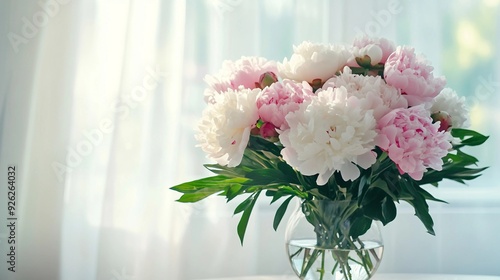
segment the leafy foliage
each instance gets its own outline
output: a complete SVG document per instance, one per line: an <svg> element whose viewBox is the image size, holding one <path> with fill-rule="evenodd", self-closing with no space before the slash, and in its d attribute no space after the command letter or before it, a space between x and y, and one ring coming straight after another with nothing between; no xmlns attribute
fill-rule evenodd
<svg viewBox="0 0 500 280"><path fill-rule="evenodd" d="M460 129L452 129L451 134L458 141L454 145L454 150L444 157L442 170L428 170L419 182L405 174L401 175L393 161L382 150L377 150L377 162L366 170L360 168L361 175L357 180L347 182L336 172L325 186L317 186L316 176L305 176L288 165L280 156L281 147L277 143L252 135L240 166L230 168L216 164L205 164L206 168L217 175L181 184L170 188L183 194L178 202L196 202L214 194L224 196L228 202L240 195L249 196L236 207L234 214L242 213L237 229L242 244L253 208L261 193L271 198L271 203L284 199L276 212L272 228L277 229L293 197L297 197L303 201L323 200L346 201L348 206L341 212L341 219L351 219L353 223L348 234L354 238L363 234L370 227L372 220L379 220L385 225L394 220L397 214L395 202L405 201L415 209L415 213L430 234L434 234L433 221L429 213L428 201L445 202L434 197L421 187L430 184L436 186L445 178L461 183L478 177L485 168L478 168L476 158L462 151L463 147L480 145L489 138L472 130ZM319 221L311 220L313 224Z"/></svg>

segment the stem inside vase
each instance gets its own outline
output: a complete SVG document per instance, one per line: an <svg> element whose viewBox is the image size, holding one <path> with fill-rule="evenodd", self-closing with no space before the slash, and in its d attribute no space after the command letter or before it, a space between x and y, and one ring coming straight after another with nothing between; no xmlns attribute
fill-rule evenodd
<svg viewBox="0 0 500 280"><path fill-rule="evenodd" d="M357 218L356 214L357 206L348 201L335 202L329 201L308 201L303 203L301 210L299 214L303 222L297 220L293 222L294 227L298 227L302 224L307 227L312 227L309 237L303 234L303 228L294 240L292 231L288 244L288 249L291 263L300 279L323 280L365 280L370 278L374 273L380 261L383 250L381 238L376 239L379 232L367 240L362 236L352 236L350 232L367 232L369 228L360 230L356 229L352 230L352 226L372 226L371 220L366 225L362 223L356 224L356 220L352 221L352 217ZM351 217L345 213L354 213ZM375 228L380 229L375 224Z"/></svg>

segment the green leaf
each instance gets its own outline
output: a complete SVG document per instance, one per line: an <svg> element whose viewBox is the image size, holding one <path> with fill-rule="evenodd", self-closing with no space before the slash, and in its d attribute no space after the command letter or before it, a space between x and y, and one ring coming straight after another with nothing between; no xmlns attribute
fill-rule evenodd
<svg viewBox="0 0 500 280"><path fill-rule="evenodd" d="M233 214L235 215L243 211L252 203L253 195L251 195L238 205L235 209Z"/></svg>
<svg viewBox="0 0 500 280"><path fill-rule="evenodd" d="M244 184L248 185L266 185L276 183L288 183L288 179L287 178L280 170L272 169L259 169L251 171L247 174L247 178L251 179L249 181Z"/></svg>
<svg viewBox="0 0 500 280"><path fill-rule="evenodd" d="M170 188L171 189L183 193L192 193L200 190L205 188L216 187L220 187L221 184L226 184L223 182L230 183L240 183L245 181L248 179L240 178L232 179L222 175L217 175L219 176L214 176L196 180L189 182L183 183Z"/></svg>
<svg viewBox="0 0 500 280"><path fill-rule="evenodd" d="M250 216L256 201L260 193L260 191L259 191L249 197L249 203L247 203L237 227L238 236L239 236L241 244L243 245L244 237L248 223Z"/></svg>
<svg viewBox="0 0 500 280"><path fill-rule="evenodd" d="M240 184L234 184L230 186L229 186L224 193L227 199L227 202L231 201L233 199L244 192L246 188L246 187Z"/></svg>
<svg viewBox="0 0 500 280"><path fill-rule="evenodd" d="M289 195L289 193L288 193L282 189L280 190L270 190L266 191L266 196L268 196L272 197L270 204L272 204L284 196Z"/></svg>
<svg viewBox="0 0 500 280"><path fill-rule="evenodd" d="M279 161L279 157L272 153L264 150L261 150L262 155L263 155L270 160L272 160Z"/></svg>
<svg viewBox="0 0 500 280"><path fill-rule="evenodd" d="M291 196L283 202L279 207L277 210L274 218L273 225L274 230L278 230L277 229L283 217L286 212L288 206L293 196Z"/></svg>
<svg viewBox="0 0 500 280"><path fill-rule="evenodd" d="M393 200L388 197L386 197L382 202L382 207L381 207L383 219L382 222L385 225L394 220L396 217L397 212L395 204Z"/></svg>
<svg viewBox="0 0 500 280"><path fill-rule="evenodd" d="M457 156L460 157L460 162L462 162L466 165L475 164L479 161L478 159L470 155L465 153L460 150L457 150Z"/></svg>
<svg viewBox="0 0 500 280"><path fill-rule="evenodd" d="M238 177L234 178L229 178L223 175L218 175L180 184L171 188L172 190L177 191L184 194L176 201L181 202L196 202L201 200L213 194L220 193L224 194L230 198L232 194L231 191L234 191L241 187L241 184L249 180L246 178L242 178Z"/></svg>
<svg viewBox="0 0 500 280"><path fill-rule="evenodd" d="M398 199L396 195L389 187L386 181L382 180L383 179L379 179L372 183L370 187L374 187L378 188L382 190L388 195L392 198L393 201L398 201Z"/></svg>
<svg viewBox="0 0 500 280"><path fill-rule="evenodd" d="M417 183L420 185L428 184L429 183L435 185L443 179L448 179L456 181L462 183L466 180L471 180L477 178L483 170L484 170L488 167L482 168L473 168L467 167L471 165L476 165L478 161L474 156L469 155L458 149L454 155L454 153L450 153L442 159L444 163L441 171L432 170L425 171L423 178Z"/></svg>
<svg viewBox="0 0 500 280"><path fill-rule="evenodd" d="M282 161L279 161L277 165L278 169L288 178L289 182L293 184L300 184L300 181L299 181L297 172L289 165L286 163Z"/></svg>
<svg viewBox="0 0 500 280"><path fill-rule="evenodd" d="M456 181L461 183L465 183L464 180L471 180L479 177L481 172L489 167L477 168L468 168L463 166L459 164L445 164L442 171L430 170L424 173L422 180L418 181L418 184L422 185L430 183L430 184L434 184L441 181L443 179L448 179Z"/></svg>
<svg viewBox="0 0 500 280"><path fill-rule="evenodd" d="M456 128L453 128L450 132L452 136L460 139L461 140L461 144L455 146L457 149L457 147L468 146L475 146L483 144L489 137L472 130Z"/></svg>
<svg viewBox="0 0 500 280"><path fill-rule="evenodd" d="M290 195L303 199L307 199L309 196L309 194L299 189L299 187L292 185L274 185L272 184L270 185L265 186L261 189L267 189L265 195L272 198L271 204L275 202L284 196L288 196ZM274 189L269 189L269 188L273 188Z"/></svg>
<svg viewBox="0 0 500 280"><path fill-rule="evenodd" d="M362 175L359 179L354 182L357 182L358 184L358 205L361 205L362 200L364 196L369 188L370 184L368 182L367 175Z"/></svg>
<svg viewBox="0 0 500 280"><path fill-rule="evenodd" d="M255 169L261 169L274 168L274 162L275 160L270 159L264 155L264 154L259 151L250 149L247 148L244 152L244 155L242 161L240 165L245 167L250 171L254 170Z"/></svg>
<svg viewBox="0 0 500 280"><path fill-rule="evenodd" d="M259 136L251 135L249 141L249 147L254 150L262 150L270 152L275 155L279 157L280 156L281 148L277 146L274 142L271 142Z"/></svg>
<svg viewBox="0 0 500 280"><path fill-rule="evenodd" d="M438 199L433 196L424 189L419 186L416 186L416 187L419 192L424 198L424 199L434 201L443 203L447 203L446 201Z"/></svg>
<svg viewBox="0 0 500 280"><path fill-rule="evenodd" d="M355 218L349 230L349 235L353 238L351 239L355 239L364 234L368 231L372 223L372 219L364 216L360 216L356 218Z"/></svg>
<svg viewBox="0 0 500 280"><path fill-rule="evenodd" d="M411 194L414 197L411 199L405 199L406 202L413 206L415 210L415 215L419 218L426 228L429 234L435 235L433 227L434 223L429 213L429 208L424 197L415 189L414 185L411 181L407 181L404 176L400 181L400 186Z"/></svg>
<svg viewBox="0 0 500 280"><path fill-rule="evenodd" d="M283 196L279 194L278 195L278 191L273 189L267 189L265 193L265 195L269 197L273 197L273 201L272 199L271 204Z"/></svg>
<svg viewBox="0 0 500 280"><path fill-rule="evenodd" d="M419 200L406 200L406 202L413 206L415 210L415 215L419 218L426 228L428 233L432 235L436 235L435 234L433 227L434 223L431 216L430 216L428 207L427 203L423 200L417 199Z"/></svg>
<svg viewBox="0 0 500 280"><path fill-rule="evenodd" d="M396 208L391 196L386 193L382 189L377 187L374 187L369 189L363 201L363 205L362 207L364 215L375 220L379 220L385 225L394 220L396 216Z"/></svg>
<svg viewBox="0 0 500 280"><path fill-rule="evenodd" d="M224 189L220 189L212 188L210 189L205 189L198 191L194 193L186 193L181 196L177 201L186 203L187 202L197 202L213 194L220 192Z"/></svg>
<svg viewBox="0 0 500 280"><path fill-rule="evenodd" d="M216 174L222 175L228 177L245 177L246 172L244 167L243 166L233 167L222 166L218 164L204 164L204 167L208 169L210 171Z"/></svg>

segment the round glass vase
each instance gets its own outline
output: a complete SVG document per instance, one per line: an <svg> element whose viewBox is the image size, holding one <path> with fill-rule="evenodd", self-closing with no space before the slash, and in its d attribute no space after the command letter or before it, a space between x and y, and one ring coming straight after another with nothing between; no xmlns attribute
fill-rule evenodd
<svg viewBox="0 0 500 280"><path fill-rule="evenodd" d="M313 280L363 280L370 279L376 271L381 261L383 253L383 243L380 228L380 222L374 221L361 215L356 203L351 201L314 200L302 202L300 207L290 216L285 233L286 249L292 268L300 279Z"/></svg>

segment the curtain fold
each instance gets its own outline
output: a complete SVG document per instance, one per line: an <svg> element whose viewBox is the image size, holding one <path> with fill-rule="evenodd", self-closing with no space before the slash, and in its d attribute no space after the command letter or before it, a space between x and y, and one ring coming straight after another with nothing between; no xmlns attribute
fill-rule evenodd
<svg viewBox="0 0 500 280"><path fill-rule="evenodd" d="M0 180L5 183L7 166L15 164L17 177L16 206L17 224L16 239L17 273L8 272L5 261L0 266L0 279L122 280L155 280L159 279L188 280L246 275L293 274L285 256L284 231L286 219L276 232L271 228L276 206L263 199L253 212L243 247L235 234L239 216L232 216L238 199L227 204L221 197L212 197L193 205L173 202L180 196L167 188L176 184L211 175L201 164L209 162L201 150L195 147L194 129L203 109L204 76L218 71L224 60L256 55L279 61L292 53L292 46L306 40L324 43L350 43L355 36L363 34L387 37L400 44L411 44L434 64L436 73L447 75L460 94L466 94L474 106L472 123L492 136L480 155L491 167L481 179L467 188L450 184L437 191L438 197L451 201L449 205L431 204L438 236L427 235L409 207L401 205L395 222L384 228L385 253L380 272L454 273L500 275L500 269L494 264L500 257L498 238L500 212L496 153L498 138L499 73L498 38L500 5L499 1L442 1L438 2L314 0L240 1L236 0L118 1L49 0L39 2L18 0L0 2L0 74ZM5 188L0 193L0 221L6 221L7 194ZM7 233L4 227L0 232L0 252L7 252ZM475 38L476 45L466 45L467 38Z"/></svg>

